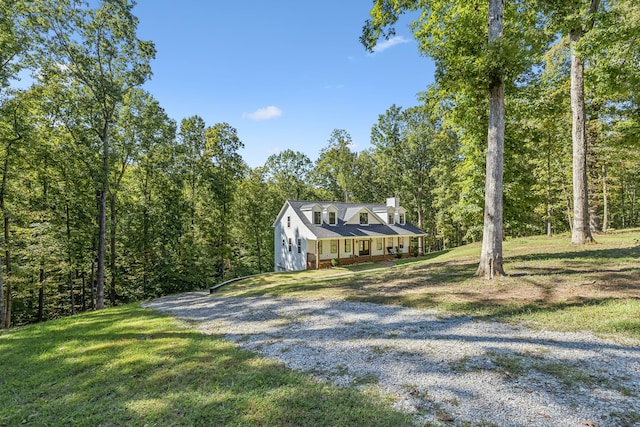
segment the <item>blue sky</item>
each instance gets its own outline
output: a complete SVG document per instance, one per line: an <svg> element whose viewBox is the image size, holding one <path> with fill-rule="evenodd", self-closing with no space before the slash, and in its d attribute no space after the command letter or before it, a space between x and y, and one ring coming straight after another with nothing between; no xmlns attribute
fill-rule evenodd
<svg viewBox="0 0 640 427"><path fill-rule="evenodd" d="M418 104L417 95L433 81L433 62L419 55L407 23L399 25L394 43L382 44L377 52L369 54L359 42L360 33L372 5L372 0L328 0L313 2L287 0L222 2L205 0L139 0L134 12L139 19L138 37L155 42L157 55L152 65L154 76L144 87L159 101L170 117L178 121L197 114L210 126L220 122L227 122L236 129L245 146L241 154L250 167L262 166L269 155L287 149L299 150L315 161L334 129L344 129L352 136L355 151L369 147L371 125L394 103L405 108Z"/></svg>

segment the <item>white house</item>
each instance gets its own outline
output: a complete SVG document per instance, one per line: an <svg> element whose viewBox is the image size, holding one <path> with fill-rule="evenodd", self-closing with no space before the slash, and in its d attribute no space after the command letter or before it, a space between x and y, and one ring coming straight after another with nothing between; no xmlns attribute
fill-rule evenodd
<svg viewBox="0 0 640 427"><path fill-rule="evenodd" d="M333 260L341 265L370 261L377 261L422 251L424 232L406 221L406 210L400 206L398 198L389 198L386 205L330 202L298 201L286 200L273 225L274 229L275 271L286 271L324 268L330 266Z"/></svg>

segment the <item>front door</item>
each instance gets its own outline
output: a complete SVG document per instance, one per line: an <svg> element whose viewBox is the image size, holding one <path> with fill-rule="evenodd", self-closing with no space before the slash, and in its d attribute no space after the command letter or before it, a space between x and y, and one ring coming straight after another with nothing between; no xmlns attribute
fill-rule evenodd
<svg viewBox="0 0 640 427"><path fill-rule="evenodd" d="M359 243L359 256L361 256L366 255L366 256L370 255L370 241L368 240L360 240Z"/></svg>

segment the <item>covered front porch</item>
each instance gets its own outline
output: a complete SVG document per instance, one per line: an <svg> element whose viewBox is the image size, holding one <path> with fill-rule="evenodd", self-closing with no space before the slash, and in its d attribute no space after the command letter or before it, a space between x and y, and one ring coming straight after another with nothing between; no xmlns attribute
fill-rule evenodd
<svg viewBox="0 0 640 427"><path fill-rule="evenodd" d="M348 265L367 262L377 262L421 253L423 247L423 236L389 236L385 237L367 237L311 240L307 241L307 269L317 269L326 268L337 265Z"/></svg>

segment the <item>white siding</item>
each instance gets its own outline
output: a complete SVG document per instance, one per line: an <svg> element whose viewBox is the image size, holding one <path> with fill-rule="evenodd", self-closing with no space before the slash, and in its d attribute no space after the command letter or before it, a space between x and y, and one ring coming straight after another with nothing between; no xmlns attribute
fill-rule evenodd
<svg viewBox="0 0 640 427"><path fill-rule="evenodd" d="M308 242L315 239L314 235L309 230L291 207L287 204L286 208L277 222L274 227L274 264L275 271L281 271L302 270L306 269L306 262L309 246L313 247L313 244ZM298 240L300 240L300 253L298 253ZM291 251L289 251L289 239L291 239ZM288 217L290 217L290 226L288 226Z"/></svg>

